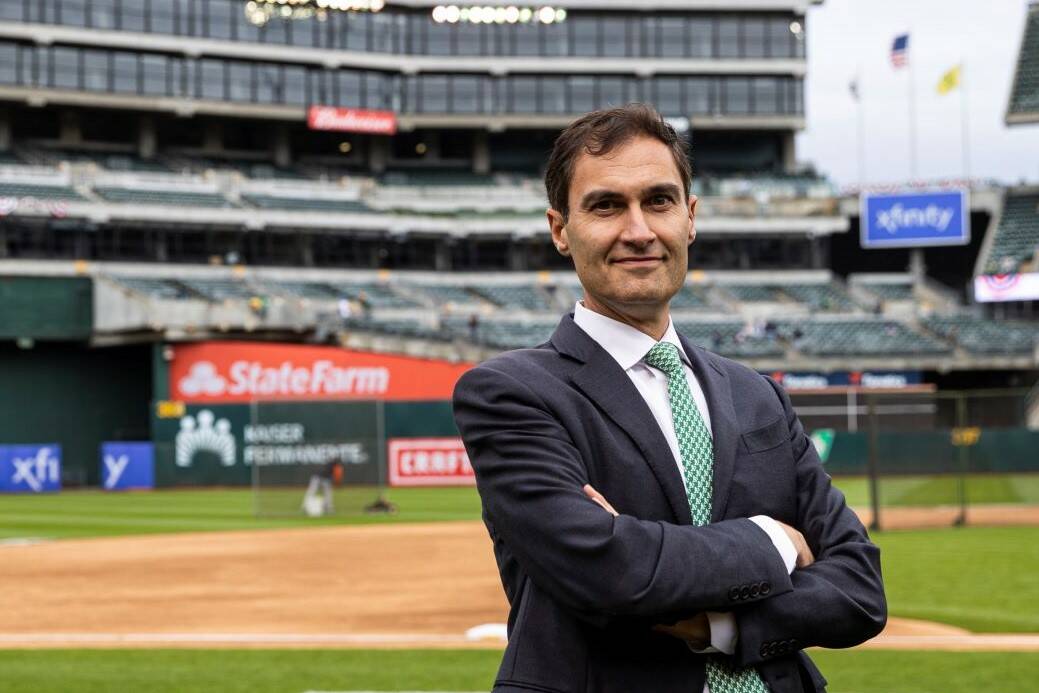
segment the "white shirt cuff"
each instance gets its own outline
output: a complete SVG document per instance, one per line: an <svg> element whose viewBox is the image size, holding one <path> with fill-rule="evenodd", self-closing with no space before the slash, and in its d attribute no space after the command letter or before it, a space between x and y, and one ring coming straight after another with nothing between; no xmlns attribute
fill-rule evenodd
<svg viewBox="0 0 1039 693"><path fill-rule="evenodd" d="M687 645L692 652L699 654L715 653L719 652L730 655L734 653L737 636L736 624L734 615L729 612L709 612L705 612L709 622L710 634L710 645L704 649L695 648L687 641Z"/></svg>
<svg viewBox="0 0 1039 693"><path fill-rule="evenodd" d="M748 518L767 534L781 557L789 574L793 572L796 564L797 550L792 541L775 520L767 516L759 515Z"/></svg>

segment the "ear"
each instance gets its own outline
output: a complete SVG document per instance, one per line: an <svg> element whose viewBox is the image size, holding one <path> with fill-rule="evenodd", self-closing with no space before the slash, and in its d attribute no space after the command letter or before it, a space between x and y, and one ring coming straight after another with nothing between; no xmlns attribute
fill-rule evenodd
<svg viewBox="0 0 1039 693"><path fill-rule="evenodd" d="M697 196L690 194L689 198L688 229L688 245L691 245L694 241L696 237L695 222L695 212L698 201Z"/></svg>
<svg viewBox="0 0 1039 693"><path fill-rule="evenodd" d="M559 253L564 256L569 256L570 252L565 222L562 213L550 207L546 212L546 216L549 224L553 243Z"/></svg>

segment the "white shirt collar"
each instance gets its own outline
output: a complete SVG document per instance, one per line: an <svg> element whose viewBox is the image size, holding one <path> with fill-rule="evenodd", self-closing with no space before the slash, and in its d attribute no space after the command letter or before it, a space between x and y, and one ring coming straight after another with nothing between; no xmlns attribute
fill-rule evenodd
<svg viewBox="0 0 1039 693"><path fill-rule="evenodd" d="M650 349L657 343L652 337L625 323L620 322L586 308L577 300L574 311L574 322L606 351L626 371L639 363ZM685 364L691 367L691 363L685 353L669 314L668 327L660 341L674 344L678 349L680 356Z"/></svg>

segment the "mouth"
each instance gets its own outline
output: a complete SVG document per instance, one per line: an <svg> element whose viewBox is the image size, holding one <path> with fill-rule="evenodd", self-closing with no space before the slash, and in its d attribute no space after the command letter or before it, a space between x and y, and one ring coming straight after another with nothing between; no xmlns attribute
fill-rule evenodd
<svg viewBox="0 0 1039 693"><path fill-rule="evenodd" d="M631 257L616 259L612 262L624 266L638 267L639 266L649 266L657 264L663 261L663 258L658 256L639 256L637 257Z"/></svg>

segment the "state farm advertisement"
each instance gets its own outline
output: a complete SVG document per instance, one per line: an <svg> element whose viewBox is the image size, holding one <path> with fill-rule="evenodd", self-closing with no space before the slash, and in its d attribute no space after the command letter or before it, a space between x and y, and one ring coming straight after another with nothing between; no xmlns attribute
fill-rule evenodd
<svg viewBox="0 0 1039 693"><path fill-rule="evenodd" d="M457 379L474 364L450 362L347 350L335 347L241 342L205 342L172 346L173 356L169 371L170 398L189 403L225 403L280 400L284 401L361 399L366 400L435 400L450 399Z"/></svg>
<svg viewBox="0 0 1039 693"><path fill-rule="evenodd" d="M353 132L374 134L393 135L397 130L396 114L391 111L331 107L327 106L310 106L307 115L308 127L313 130Z"/></svg>
<svg viewBox="0 0 1039 693"><path fill-rule="evenodd" d="M391 486L474 486L476 482L473 470L461 439L457 437L449 438L396 438L388 440L388 453L389 481Z"/></svg>

